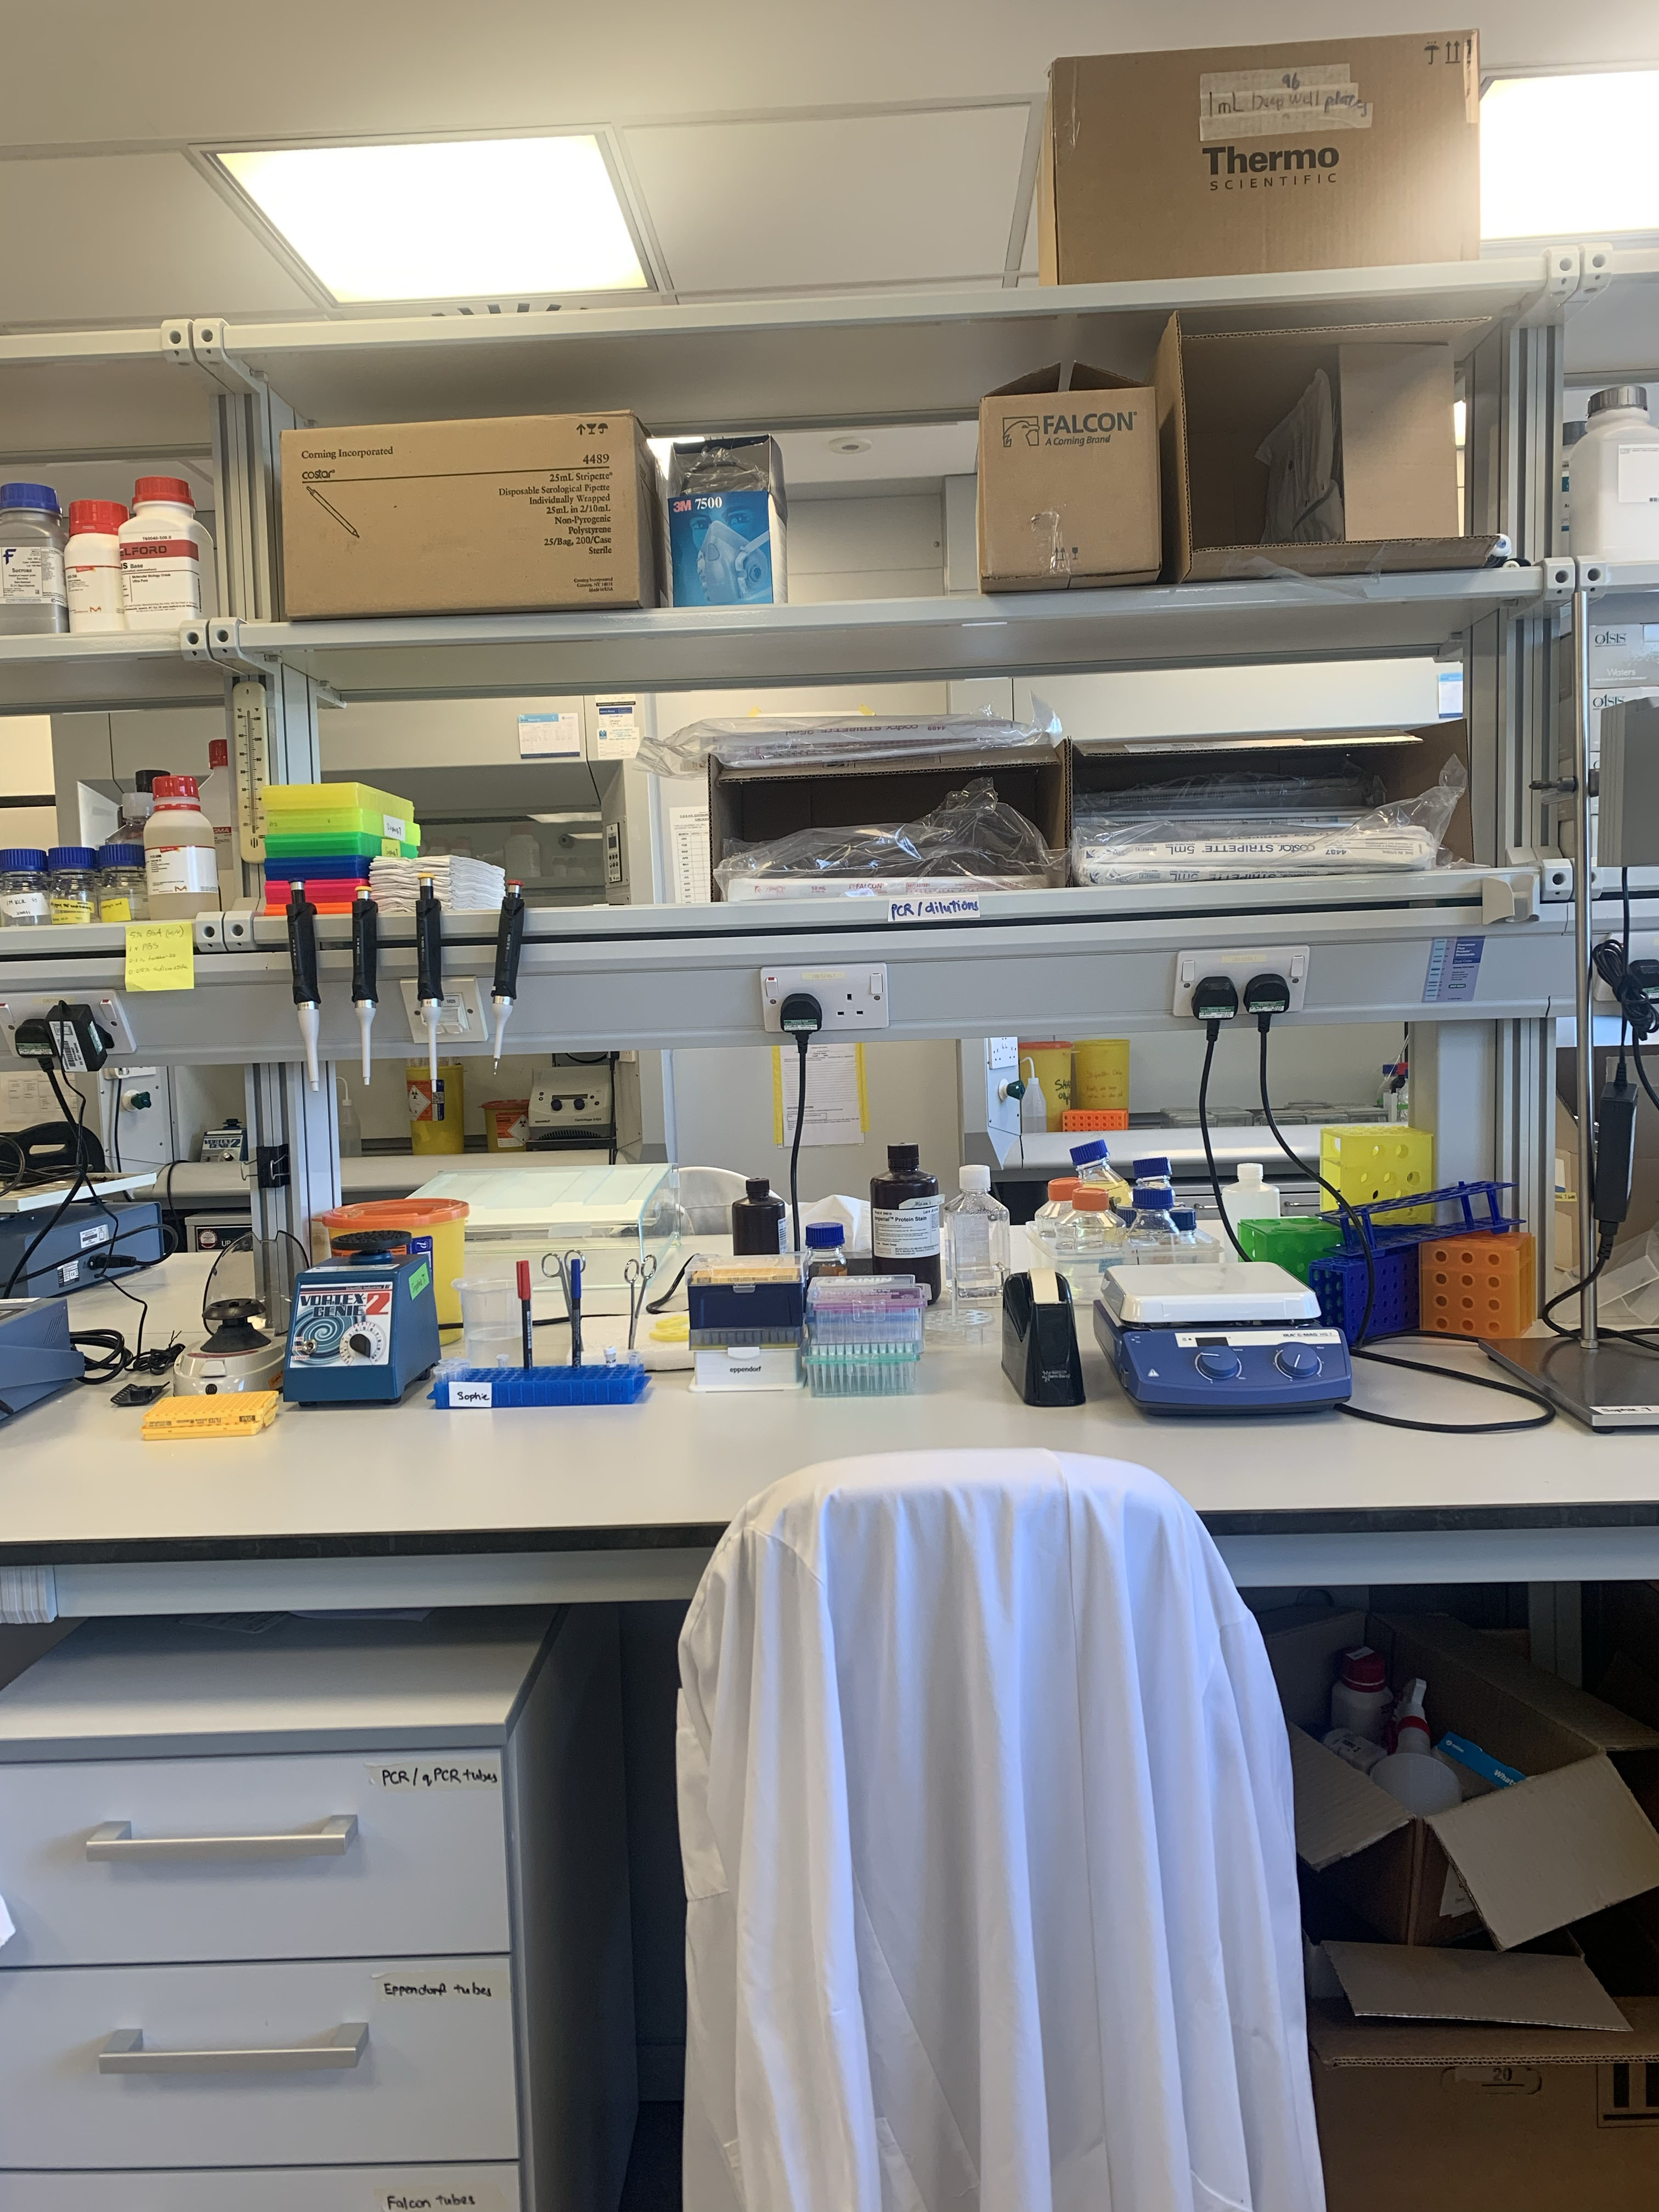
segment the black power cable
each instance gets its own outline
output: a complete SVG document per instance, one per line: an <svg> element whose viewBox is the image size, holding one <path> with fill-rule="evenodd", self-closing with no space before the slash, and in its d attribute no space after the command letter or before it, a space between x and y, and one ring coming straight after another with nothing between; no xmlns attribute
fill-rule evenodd
<svg viewBox="0 0 1659 2212"><path fill-rule="evenodd" d="M823 1009L817 999L806 992L795 992L785 999L780 1012L780 1026L784 1032L794 1036L799 1054L799 1087L794 1133L791 1152L789 1182L794 1251L799 1255L802 1251L798 1181L799 1161L806 1108L808 1053L811 1036L823 1030Z"/></svg>

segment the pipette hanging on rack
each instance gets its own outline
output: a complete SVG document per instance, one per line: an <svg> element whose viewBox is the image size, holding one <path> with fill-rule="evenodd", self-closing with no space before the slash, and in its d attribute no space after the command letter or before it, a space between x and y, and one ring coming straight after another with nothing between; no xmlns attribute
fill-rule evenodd
<svg viewBox="0 0 1659 2212"><path fill-rule="evenodd" d="M372 1084L371 1031L378 1006L378 905L366 884L356 893L352 913L352 994L360 1029L362 1077L366 1087Z"/></svg>
<svg viewBox="0 0 1659 2212"><path fill-rule="evenodd" d="M294 1001L303 1048L308 1086L314 1093L319 1087L318 1049L319 1029L320 1003L315 930L316 908L305 896L302 884L294 883L286 915L289 947Z"/></svg>
<svg viewBox="0 0 1659 2212"><path fill-rule="evenodd" d="M518 975L524 934L526 908L520 882L507 881L499 917L491 1004L495 1012L494 1063L499 1067L506 1025L517 999Z"/></svg>
<svg viewBox="0 0 1659 2212"><path fill-rule="evenodd" d="M443 975L441 906L435 896L432 877L424 874L420 878L415 923L417 963L417 996L428 1042L429 1079L435 1085L437 1079L439 1024L443 998Z"/></svg>

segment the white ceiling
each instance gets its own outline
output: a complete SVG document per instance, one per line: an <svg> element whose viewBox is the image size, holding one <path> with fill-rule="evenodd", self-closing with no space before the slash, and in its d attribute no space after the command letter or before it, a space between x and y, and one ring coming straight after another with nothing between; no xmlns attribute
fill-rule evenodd
<svg viewBox="0 0 1659 2212"><path fill-rule="evenodd" d="M199 149L222 143L580 126L605 130L632 188L647 246L680 295L1013 280L1031 266L1030 109L1055 54L1365 33L1381 28L1370 0L1258 0L1244 11L1214 0L854 0L785 9L755 0L625 0L600 12L546 6L546 0L483 0L459 18L447 0L292 0L275 15L207 0L81 0L72 8L0 4L0 83L28 89L7 105L13 139L0 152L9 220L0 230L0 328L155 319L172 314L274 316L318 312L302 282L204 175ZM1494 0L1479 12L1488 68L1659 62L1659 11L1650 0L1613 0L1565 16L1552 0Z"/></svg>

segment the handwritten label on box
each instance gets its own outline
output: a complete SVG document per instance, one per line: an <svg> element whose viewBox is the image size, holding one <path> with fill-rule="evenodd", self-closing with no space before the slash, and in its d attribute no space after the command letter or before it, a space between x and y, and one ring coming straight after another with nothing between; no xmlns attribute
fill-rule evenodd
<svg viewBox="0 0 1659 2212"><path fill-rule="evenodd" d="M410 1792L479 1789L500 1791L501 1784L499 1761L492 1758L459 1756L448 1759L414 1760L383 1759L366 1762L366 1770L374 1785L383 1790Z"/></svg>
<svg viewBox="0 0 1659 2212"><path fill-rule="evenodd" d="M977 894L929 894L896 898L888 901L888 921L894 923L932 922L979 918L981 908Z"/></svg>
<svg viewBox="0 0 1659 2212"><path fill-rule="evenodd" d="M510 1993L509 1972L506 1966L482 1966L459 1969L406 1967L375 1972L372 1988L378 2002L475 2002L507 1999Z"/></svg>

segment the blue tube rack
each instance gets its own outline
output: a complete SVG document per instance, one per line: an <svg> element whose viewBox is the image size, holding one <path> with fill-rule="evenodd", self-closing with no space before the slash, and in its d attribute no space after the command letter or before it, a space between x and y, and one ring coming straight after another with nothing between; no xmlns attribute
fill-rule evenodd
<svg viewBox="0 0 1659 2212"><path fill-rule="evenodd" d="M1504 1212L1498 1194L1516 1188L1514 1182L1467 1182L1352 1206L1340 1214L1334 1208L1320 1214L1341 1230L1346 1250L1358 1255L1367 1242L1374 1254L1420 1244L1449 1234L1510 1233L1520 1224ZM1419 1223L1387 1223L1376 1217L1407 1209L1455 1207L1455 1218Z"/></svg>
<svg viewBox="0 0 1659 2212"><path fill-rule="evenodd" d="M491 1387L490 1410L545 1407L631 1405L644 1398L650 1386L649 1371L636 1359L575 1366L551 1364L531 1368L458 1366L440 1376L428 1395L429 1401L441 1409L451 1409L450 1386L454 1383L489 1383Z"/></svg>

